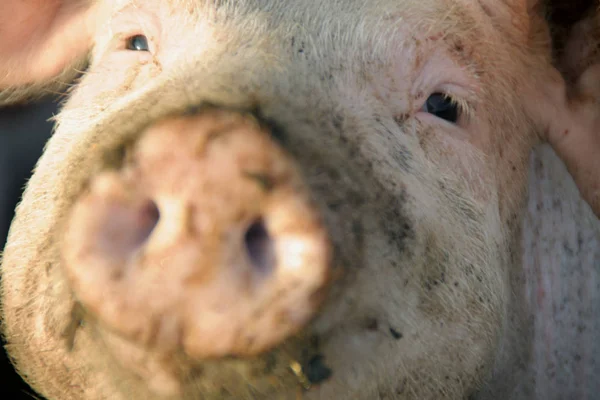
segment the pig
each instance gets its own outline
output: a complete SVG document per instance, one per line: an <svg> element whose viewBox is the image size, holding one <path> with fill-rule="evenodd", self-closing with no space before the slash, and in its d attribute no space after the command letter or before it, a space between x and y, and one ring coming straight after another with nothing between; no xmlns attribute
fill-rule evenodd
<svg viewBox="0 0 600 400"><path fill-rule="evenodd" d="M594 63L579 62L571 69L556 61L583 40L567 25L563 43L556 38L544 4L523 0L400 0L270 1L134 0L54 1L4 2L0 9L0 105L31 100L45 92L58 90L82 73L70 86L53 134L17 209L2 259L2 319L6 348L21 376L41 395L49 399L503 399L592 398L598 391L598 345L592 341L571 369L550 364L573 355L578 343L562 345L548 330L600 333L599 325L571 315L574 326L557 324L545 277L568 273L569 263L552 263L534 238L561 208L563 222L570 217L568 204L548 207L532 192L540 207L527 207L527 188L541 188L555 176L567 182L567 171L539 160L552 158L540 149L531 160L530 153L542 140L589 131L595 127ZM588 261L586 294L562 303L568 310L593 311L584 301L597 300L598 226L588 206L580 206L587 225L578 247L589 246Z"/></svg>

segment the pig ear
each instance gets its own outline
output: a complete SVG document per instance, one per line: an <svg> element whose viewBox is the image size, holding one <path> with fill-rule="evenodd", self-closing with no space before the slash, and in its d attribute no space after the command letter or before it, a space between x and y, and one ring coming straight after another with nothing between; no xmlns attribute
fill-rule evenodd
<svg viewBox="0 0 600 400"><path fill-rule="evenodd" d="M76 71L85 64L86 55L92 43L92 38L98 19L96 3L91 0L0 0L0 106L12 103L27 101L58 90L69 83L76 75Z"/></svg>
<svg viewBox="0 0 600 400"><path fill-rule="evenodd" d="M527 93L527 108L538 128L541 138L547 141L563 161L574 179L582 196L600 219L600 91L600 54L597 50L600 46L600 13L597 0L478 0L485 12L499 24L518 29L508 29L507 33L512 36L514 31L525 46L552 45L550 62L546 63L539 59L532 77L532 91Z"/></svg>
<svg viewBox="0 0 600 400"><path fill-rule="evenodd" d="M600 11L596 0L576 0L569 2L550 0L549 22L553 36L553 48L556 79L548 80L545 85L548 106L540 109L539 114L547 127L545 137L563 161L576 182L582 196L600 219L600 54L597 50L600 46Z"/></svg>

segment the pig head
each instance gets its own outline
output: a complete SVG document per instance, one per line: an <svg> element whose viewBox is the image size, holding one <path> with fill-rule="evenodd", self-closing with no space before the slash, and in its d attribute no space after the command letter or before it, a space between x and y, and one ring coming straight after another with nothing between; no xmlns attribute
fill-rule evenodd
<svg viewBox="0 0 600 400"><path fill-rule="evenodd" d="M42 395L50 399L389 399L530 398L534 310L526 300L528 274L520 247L530 153L543 131L578 125L567 103L566 82L553 64L551 37L539 5L524 1L390 1L159 1L111 0L67 2L7 2L0 17L11 40L0 43L0 102L9 103L33 98L47 88L63 87L85 63L87 69L70 89L52 137L19 205L2 261L3 328L8 350L22 376ZM28 18L10 21L11 12Z"/></svg>

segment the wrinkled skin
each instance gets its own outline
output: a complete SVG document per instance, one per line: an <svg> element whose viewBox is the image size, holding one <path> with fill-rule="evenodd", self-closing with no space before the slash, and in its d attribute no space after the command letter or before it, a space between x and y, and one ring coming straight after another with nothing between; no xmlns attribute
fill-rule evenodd
<svg viewBox="0 0 600 400"><path fill-rule="evenodd" d="M196 399L295 398L302 393L306 399L459 399L471 396L482 399L531 399L537 379L552 379L537 373L531 346L536 337L533 306L527 301L533 272L526 268L520 246L530 152L544 133L586 129L588 120L571 113L561 74L552 67L546 23L520 2L472 1L332 1L324 3L305 0L292 2L260 1L221 2L189 1L100 2L68 15L86 27L71 47L73 54L57 58L63 65L40 63L41 76L27 80L27 67L0 78L5 103L29 97L51 76L68 73L86 55L76 50L91 48L90 67L71 92L57 120L57 129L37 167L11 229L2 264L3 318L7 347L21 373L37 391L49 399ZM331 290L315 318L281 342L252 354L205 357L206 351L163 335L168 318L158 318L157 325L146 327L143 310L107 318L99 301L73 271L89 271L70 250L80 239L71 222L78 208L101 190L91 182L107 170L125 174L129 166L119 150L131 145L158 152L175 147L183 157L190 146L159 138L145 142L153 128L176 118L208 118L216 109L233 110L261 126L261 140L269 140L294 165L290 180L303 180L298 196L308 192L332 244ZM463 112L456 123L449 123L422 110L427 97L442 91L457 101ZM149 37L149 53L125 50L126 38L142 33ZM153 297L165 298L190 288L170 285L169 273ZM129 323L157 333L158 339L145 341L122 327ZM168 174L161 165L149 166L145 178ZM106 185L111 195L120 196L115 186ZM178 181L156 178L169 187ZM100 283L92 271L85 279ZM16 52L6 44L0 51Z"/></svg>

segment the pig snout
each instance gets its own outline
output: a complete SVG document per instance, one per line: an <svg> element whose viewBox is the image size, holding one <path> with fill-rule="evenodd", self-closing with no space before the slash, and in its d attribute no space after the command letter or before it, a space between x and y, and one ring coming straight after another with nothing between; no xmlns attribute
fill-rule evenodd
<svg viewBox="0 0 600 400"><path fill-rule="evenodd" d="M66 227L63 250L66 274L75 296L89 315L105 328L139 345L165 351L179 350L196 359L230 356L250 356L268 350L299 330L313 317L326 294L330 272L330 241L305 185L292 160L270 136L268 130L251 117L221 110L165 119L147 129L135 143L125 148L122 167L93 176L87 190L76 200Z"/></svg>

